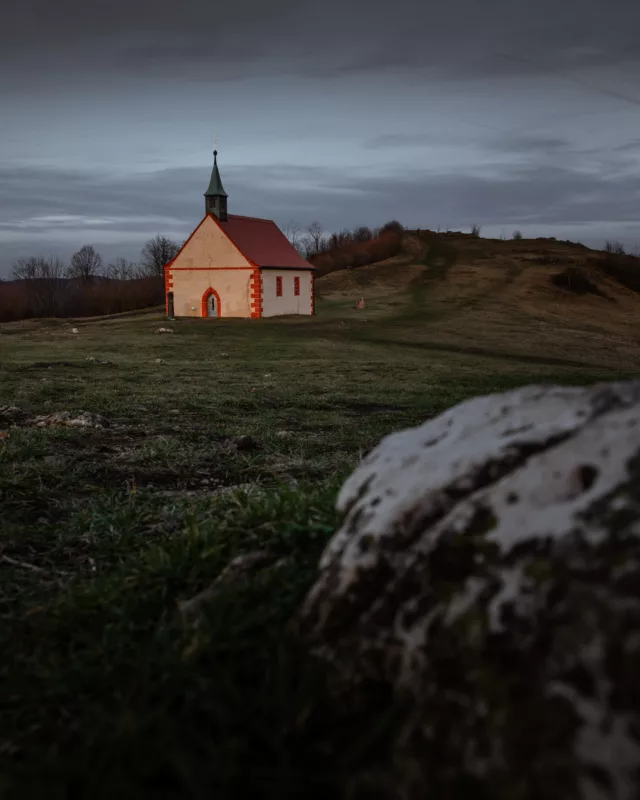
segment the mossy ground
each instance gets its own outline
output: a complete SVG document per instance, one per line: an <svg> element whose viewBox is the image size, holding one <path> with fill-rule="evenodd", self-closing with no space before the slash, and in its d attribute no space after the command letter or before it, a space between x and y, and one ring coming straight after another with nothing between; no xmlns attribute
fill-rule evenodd
<svg viewBox="0 0 640 800"><path fill-rule="evenodd" d="M327 747L333 732L298 735L299 725L313 705L317 676L294 653L286 637L287 624L311 584L320 553L335 526L334 501L342 481L370 448L388 433L421 422L468 397L535 382L588 383L632 374L635 363L613 372L605 357L575 358L571 351L547 359L534 340L475 347L471 331L467 347L440 345L411 296L385 298L356 313L349 302L319 298L316 317L263 320L175 321L172 334L153 333L165 320L154 313L64 324L56 320L7 325L0 327L0 402L38 415L61 410L96 412L112 423L105 429L11 427L0 443L0 793L1 797L181 798L338 796L342 775L369 744L357 735L334 750ZM225 588L207 608L197 628L182 624L176 605L206 588L233 557L257 549L266 549L278 564L257 571L249 580ZM255 446L237 448L228 436L250 435ZM260 489L219 492L220 488L250 485Z"/></svg>

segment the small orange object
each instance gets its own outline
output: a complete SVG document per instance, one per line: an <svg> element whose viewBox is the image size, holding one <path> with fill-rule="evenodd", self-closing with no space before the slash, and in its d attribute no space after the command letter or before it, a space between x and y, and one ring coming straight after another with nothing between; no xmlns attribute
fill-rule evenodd
<svg viewBox="0 0 640 800"><path fill-rule="evenodd" d="M7 431L0 431L0 440L5 440L9 438L9 432Z"/></svg>

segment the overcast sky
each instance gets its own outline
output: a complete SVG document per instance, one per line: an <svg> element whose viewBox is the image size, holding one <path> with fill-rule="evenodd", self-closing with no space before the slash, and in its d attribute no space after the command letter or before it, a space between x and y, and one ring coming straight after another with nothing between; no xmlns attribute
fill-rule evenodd
<svg viewBox="0 0 640 800"><path fill-rule="evenodd" d="M201 219L211 167L214 132L218 136L219 164L231 212L271 218L281 225L319 220L327 231L363 224L374 226L395 217L408 226L470 230L471 223L481 224L483 235L553 235L601 247L607 237L640 247L640 3L636 0L396 0L392 3L369 0L233 0L232 4L200 0L115 0L99 5L83 0L9 0L0 23L0 277L19 256L56 254L66 257L85 243L94 244L107 261L119 254L135 261L145 240L159 232L182 241Z"/></svg>

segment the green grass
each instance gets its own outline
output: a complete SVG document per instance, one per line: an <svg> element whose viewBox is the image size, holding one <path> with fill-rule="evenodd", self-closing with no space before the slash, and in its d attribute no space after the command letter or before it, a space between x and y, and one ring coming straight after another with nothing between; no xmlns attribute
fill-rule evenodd
<svg viewBox="0 0 640 800"><path fill-rule="evenodd" d="M0 793L1 797L181 798L337 796L349 767L374 745L375 720L365 720L359 732L373 731L371 739L302 725L319 697L321 678L287 638L287 624L312 583L319 555L336 524L333 502L342 482L363 455L387 433L422 422L467 397L534 382L586 383L616 376L605 364L582 366L578 360L546 360L532 344L529 358L498 347L496 352L430 345L428 323L413 312L388 324L383 305L368 304L366 314L356 314L346 302L324 300L315 319L176 321L173 336L153 333L163 318L149 315L77 323L78 335L58 321L0 327L0 402L37 415L61 410L98 412L111 422L107 429L13 428L0 444ZM233 557L256 549L267 550L271 561L246 581L227 586L203 611L197 627L183 623L177 604L207 588ZM253 448L238 447L230 436L252 436ZM222 493L226 487L254 486Z"/></svg>

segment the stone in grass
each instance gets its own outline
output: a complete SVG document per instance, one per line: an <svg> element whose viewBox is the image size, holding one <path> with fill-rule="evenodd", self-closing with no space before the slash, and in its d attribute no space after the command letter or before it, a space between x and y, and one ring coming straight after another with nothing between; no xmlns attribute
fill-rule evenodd
<svg viewBox="0 0 640 800"><path fill-rule="evenodd" d="M29 416L26 412L19 408L14 406L0 406L0 423L17 425L25 423Z"/></svg>
<svg viewBox="0 0 640 800"><path fill-rule="evenodd" d="M103 359L99 359L95 357L90 356L85 359L87 361L93 363L104 365L111 365L114 363L110 361Z"/></svg>
<svg viewBox="0 0 640 800"><path fill-rule="evenodd" d="M110 423L106 418L99 414L88 412L77 412L63 411L42 415L32 415L16 407L6 406L0 408L0 422L19 427L42 427L57 426L103 428L109 427Z"/></svg>
<svg viewBox="0 0 640 800"><path fill-rule="evenodd" d="M109 422L101 415L89 412L77 412L61 411L46 415L39 415L34 417L29 420L28 424L37 427L59 426L89 428L104 428L109 426Z"/></svg>
<svg viewBox="0 0 640 800"><path fill-rule="evenodd" d="M322 556L318 576L293 625L297 635L329 669L332 701L324 706L339 719L352 712L364 731L382 714L381 691L397 715L385 741L379 766L364 761L352 780L354 797L375 779L379 798L436 798L471 797L538 800L573 798L632 800L640 795L640 381L575 388L534 386L466 401L421 426L386 437L345 483L336 502L343 522Z"/></svg>
<svg viewBox="0 0 640 800"><path fill-rule="evenodd" d="M239 435L230 437L230 441L239 452L250 452L259 449L259 444L256 439L248 435Z"/></svg>

